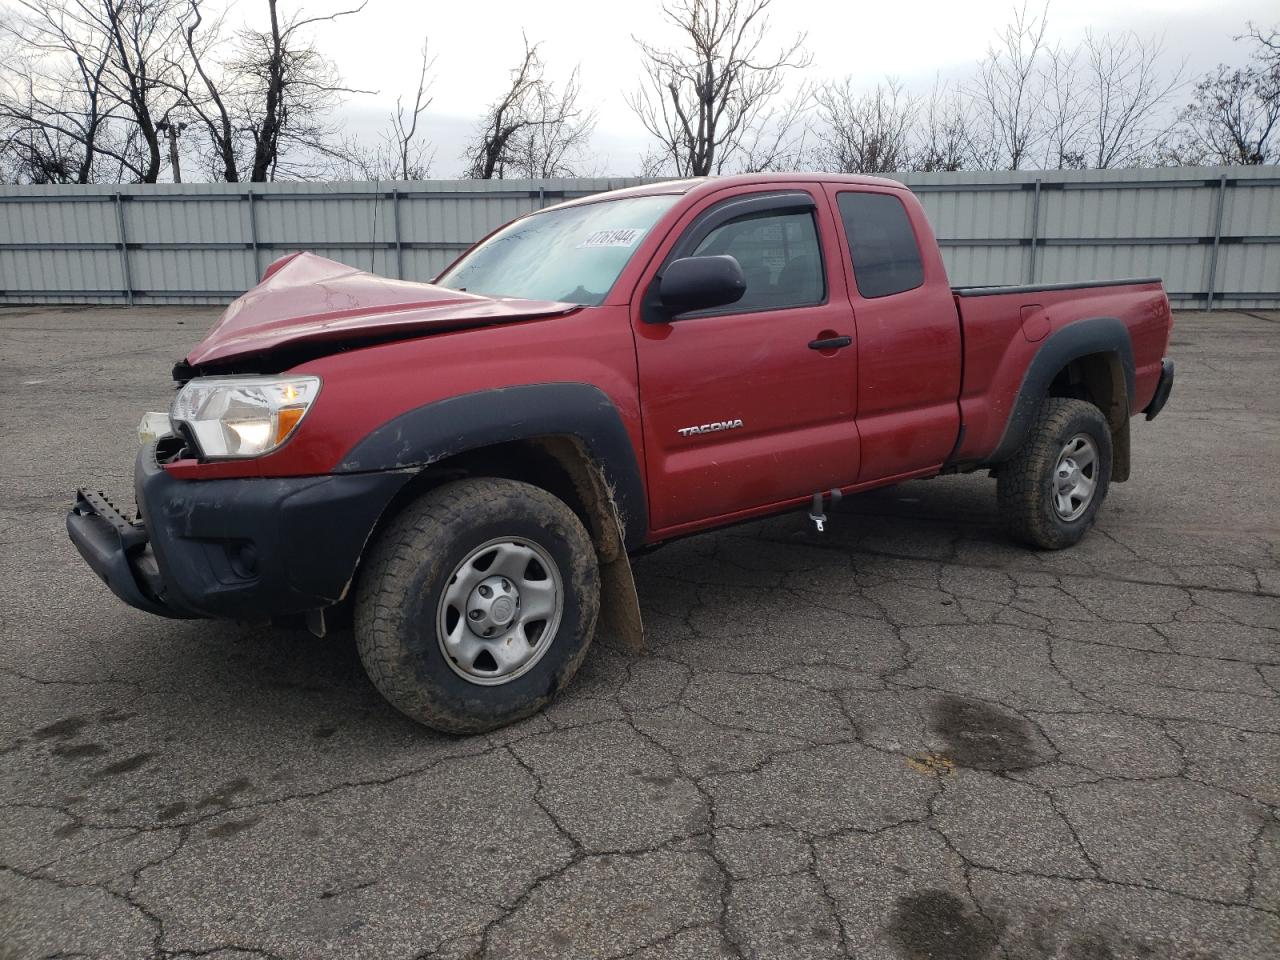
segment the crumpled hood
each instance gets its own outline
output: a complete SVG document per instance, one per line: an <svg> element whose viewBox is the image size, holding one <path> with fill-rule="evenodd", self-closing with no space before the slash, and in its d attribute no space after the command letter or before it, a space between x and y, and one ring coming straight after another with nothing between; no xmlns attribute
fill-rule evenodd
<svg viewBox="0 0 1280 960"><path fill-rule="evenodd" d="M260 283L231 304L200 343L187 356L186 361L193 366L263 353L300 342L354 340L400 333L428 333L562 315L580 309L576 304L481 296L429 284L383 278L307 252L281 258L269 266Z"/></svg>

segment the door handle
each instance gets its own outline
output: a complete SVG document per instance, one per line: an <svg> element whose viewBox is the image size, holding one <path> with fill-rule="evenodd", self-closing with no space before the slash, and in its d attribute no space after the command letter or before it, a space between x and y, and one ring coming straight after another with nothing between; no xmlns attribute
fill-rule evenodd
<svg viewBox="0 0 1280 960"><path fill-rule="evenodd" d="M808 344L809 348L815 350L835 350L847 347L852 344L852 337L847 335L812 340Z"/></svg>

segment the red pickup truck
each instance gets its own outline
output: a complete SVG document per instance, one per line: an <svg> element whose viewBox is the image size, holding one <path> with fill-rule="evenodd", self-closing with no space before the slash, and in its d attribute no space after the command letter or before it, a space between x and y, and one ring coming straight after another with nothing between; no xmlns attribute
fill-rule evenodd
<svg viewBox="0 0 1280 960"><path fill-rule="evenodd" d="M638 640L641 620L628 555L676 537L808 504L819 526L828 499L913 478L985 468L995 474L1001 513L1016 537L1042 550L1066 547L1084 536L1112 483L1128 479L1130 416L1160 412L1172 387L1169 304L1158 279L1043 286L952 288L920 202L899 183L864 177L796 174L744 176L660 183L575 200L522 217L484 238L428 285L380 278L305 253L278 259L173 371L179 389L159 439L142 448L136 466L137 521L125 518L101 493L81 489L68 519L69 535L93 570L128 604L162 616L252 619L300 614L321 633L326 611L350 599L359 653L375 685L399 710L428 725L455 733L489 729L538 710L573 677L602 616L627 639Z"/></svg>

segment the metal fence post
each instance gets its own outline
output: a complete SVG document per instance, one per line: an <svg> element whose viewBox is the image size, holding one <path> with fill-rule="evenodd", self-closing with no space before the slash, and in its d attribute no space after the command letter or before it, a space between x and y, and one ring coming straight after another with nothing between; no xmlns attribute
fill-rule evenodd
<svg viewBox="0 0 1280 960"><path fill-rule="evenodd" d="M134 305L134 295L128 251L122 193L116 192L114 196L114 203L116 215L120 260L127 304L130 306Z"/></svg>
<svg viewBox="0 0 1280 960"><path fill-rule="evenodd" d="M398 189L392 189L393 207L393 223L397 270L396 275L397 279L404 279L403 253L400 212L400 198L401 194Z"/></svg>
<svg viewBox="0 0 1280 960"><path fill-rule="evenodd" d="M1033 208L1032 213L1028 283L1032 284L1036 283L1037 275L1037 246L1039 238L1039 227L1041 178L1036 178L1034 182Z"/></svg>
<svg viewBox="0 0 1280 960"><path fill-rule="evenodd" d="M1213 307L1213 301L1216 294L1217 274L1224 210L1225 195L1227 187L1227 177L1224 173L1219 178L1213 240L1209 267L1207 287L1205 295L1205 312L1211 311Z"/></svg>
<svg viewBox="0 0 1280 960"><path fill-rule="evenodd" d="M256 283L260 275L260 265L258 232L256 218L255 195L251 186L247 192L249 208L249 219L250 241L252 261L251 283Z"/></svg>

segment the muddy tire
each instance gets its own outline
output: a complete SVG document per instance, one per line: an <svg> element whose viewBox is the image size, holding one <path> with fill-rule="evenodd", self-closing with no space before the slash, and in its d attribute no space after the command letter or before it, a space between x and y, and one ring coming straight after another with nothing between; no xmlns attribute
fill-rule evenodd
<svg viewBox="0 0 1280 960"><path fill-rule="evenodd" d="M566 504L538 487L511 480L467 479L437 487L403 510L378 536L362 568L355 603L355 632L359 654L372 683L393 706L413 719L435 729L456 734L480 733L528 716L546 705L574 676L594 635L599 608L599 577L595 550L580 520Z"/></svg>
<svg viewBox="0 0 1280 960"><path fill-rule="evenodd" d="M1108 491L1112 464L1112 446L1110 429L1100 410L1088 401L1053 397L1045 399L1028 436L1015 455L999 468L997 490L999 510L1011 536L1029 545L1046 550L1061 549L1076 544L1089 529Z"/></svg>

